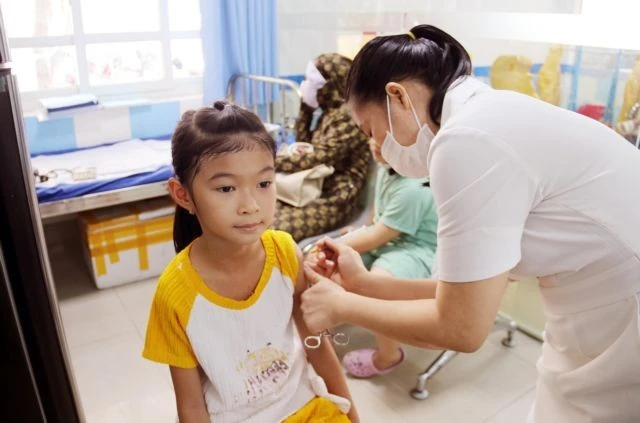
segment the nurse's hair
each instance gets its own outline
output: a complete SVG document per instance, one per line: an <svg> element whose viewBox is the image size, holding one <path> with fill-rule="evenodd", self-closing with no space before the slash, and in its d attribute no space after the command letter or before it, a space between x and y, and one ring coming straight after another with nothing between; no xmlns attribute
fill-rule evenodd
<svg viewBox="0 0 640 423"><path fill-rule="evenodd" d="M206 160L227 154L256 149L262 149L272 154L275 159L276 148L274 140L268 133L259 117L250 111L224 101L217 101L211 106L206 106L199 109L186 111L182 116L173 134L171 142L172 156L172 162L175 176L188 191L193 199L192 183L202 164ZM177 205L175 213L173 232L174 246L177 253L202 234L201 226L196 216L191 214L181 206Z"/></svg>
<svg viewBox="0 0 640 423"><path fill-rule="evenodd" d="M471 74L472 66L469 54L459 42L447 33L431 25L417 25L407 33L396 35L375 37L366 44L355 57L347 79L345 98L348 102L351 99L360 104L384 102L386 95L385 87L388 82L397 82L407 79L420 81L432 90L433 94L428 110L431 120L439 125L445 93L451 84L461 76Z"/></svg>

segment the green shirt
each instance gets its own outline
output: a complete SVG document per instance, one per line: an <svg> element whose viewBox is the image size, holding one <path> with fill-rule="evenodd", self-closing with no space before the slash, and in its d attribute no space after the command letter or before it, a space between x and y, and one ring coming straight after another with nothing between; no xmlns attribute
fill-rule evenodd
<svg viewBox="0 0 640 423"><path fill-rule="evenodd" d="M435 203L430 188L423 185L428 179L412 179L403 177L397 174L390 175L388 170L381 168L378 173L376 184L374 223L380 222L392 229L402 233L399 236L386 245L371 252L377 256L389 251L403 250L420 258L428 268L432 269L437 243L437 216Z"/></svg>

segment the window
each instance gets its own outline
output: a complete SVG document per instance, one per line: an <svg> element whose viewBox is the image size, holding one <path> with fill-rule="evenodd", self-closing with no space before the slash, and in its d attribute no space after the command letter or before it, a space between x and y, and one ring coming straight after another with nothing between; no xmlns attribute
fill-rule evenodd
<svg viewBox="0 0 640 423"><path fill-rule="evenodd" d="M181 96L200 93L204 66L200 33L201 20L198 0L0 0L12 57L26 111L35 108L38 98L87 92L114 98L136 95L151 97Z"/></svg>

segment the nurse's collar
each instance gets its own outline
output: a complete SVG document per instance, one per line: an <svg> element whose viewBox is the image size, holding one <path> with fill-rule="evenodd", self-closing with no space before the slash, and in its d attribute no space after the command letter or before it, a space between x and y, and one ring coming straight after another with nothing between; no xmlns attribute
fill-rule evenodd
<svg viewBox="0 0 640 423"><path fill-rule="evenodd" d="M482 82L470 76L465 75L455 80L450 86L444 98L440 126L444 126L447 120L453 115L469 100L477 93L490 90L490 87Z"/></svg>

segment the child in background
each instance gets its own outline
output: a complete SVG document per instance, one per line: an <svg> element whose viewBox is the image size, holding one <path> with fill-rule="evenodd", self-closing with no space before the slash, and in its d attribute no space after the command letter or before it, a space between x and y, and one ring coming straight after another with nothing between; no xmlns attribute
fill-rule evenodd
<svg viewBox="0 0 640 423"><path fill-rule="evenodd" d="M375 189L375 201L368 227L351 233L341 241L361 254L365 266L374 273L389 274L399 278L424 279L431 275L435 258L437 231L437 220L436 207L426 179L412 179L401 176L388 167L375 143L369 142L370 148L376 161L383 166L378 173ZM343 357L343 365L352 377L365 378L388 374L405 360L405 355L399 343L377 334L378 349L362 349L349 352ZM343 234L350 232L353 228L344 228Z"/></svg>
<svg viewBox="0 0 640 423"><path fill-rule="evenodd" d="M175 391L179 422L303 422L312 421L341 422L358 421L340 364L329 342L323 342L320 348L305 352L300 337L310 335L301 317L299 298L306 285L300 264L301 253L289 234L268 229L273 221L276 204L274 173L275 144L258 117L251 112L219 100L213 106L185 112L172 137L172 158L176 177L169 180L169 191L177 204L174 227L174 242L177 254L160 277L150 313L143 356L148 359L169 365Z"/></svg>

